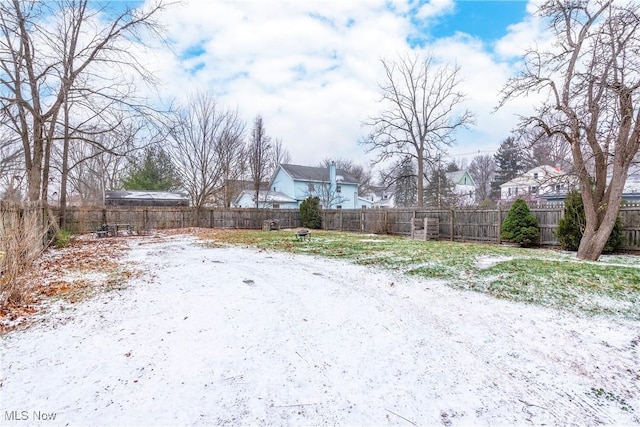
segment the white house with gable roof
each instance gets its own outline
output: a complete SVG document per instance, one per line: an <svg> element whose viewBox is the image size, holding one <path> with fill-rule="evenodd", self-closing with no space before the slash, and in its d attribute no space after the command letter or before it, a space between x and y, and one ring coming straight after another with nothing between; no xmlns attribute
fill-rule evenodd
<svg viewBox="0 0 640 427"><path fill-rule="evenodd" d="M501 192L500 200L505 201L512 201L521 198L530 201L535 201L544 200L547 195L554 194L565 194L575 187L575 179L561 171L559 167L554 168L548 165L544 165L532 169L513 179L504 183L500 186Z"/></svg>

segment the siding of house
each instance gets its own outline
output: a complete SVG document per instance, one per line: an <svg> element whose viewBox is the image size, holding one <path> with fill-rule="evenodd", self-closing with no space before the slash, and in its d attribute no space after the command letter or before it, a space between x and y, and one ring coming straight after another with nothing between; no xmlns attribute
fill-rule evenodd
<svg viewBox="0 0 640 427"><path fill-rule="evenodd" d="M533 200L539 200L541 195L560 194L566 194L573 186L570 178L554 168L550 166L541 166L532 169L517 177L501 185L501 200L514 200L517 198L525 198Z"/></svg>
<svg viewBox="0 0 640 427"><path fill-rule="evenodd" d="M292 178L286 171L279 167L274 177L271 182L270 187L270 191L278 191L288 195L293 198L300 200L296 195L295 186L294 182Z"/></svg>
<svg viewBox="0 0 640 427"><path fill-rule="evenodd" d="M280 192L261 190L259 196L258 209L294 209L298 207L298 202L292 199ZM234 202L234 207L245 208L256 208L255 197L255 193L252 191L248 191L244 190Z"/></svg>
<svg viewBox="0 0 640 427"><path fill-rule="evenodd" d="M270 191L277 191L297 200L298 204L310 196L317 196L321 198L329 192L330 182L322 180L328 178L328 174L323 178L322 171L317 168L307 167L292 165L284 165L292 171L293 177L284 167L280 166L276 172L271 182L270 187ZM335 203L333 208L339 206L343 209L357 209L363 206L370 207L370 203L365 200L360 200L358 196L358 184L352 181L354 177L346 176L346 181L336 183L340 188L339 195L345 199L344 201ZM312 178L310 179L303 178L302 175L309 173ZM343 172L338 170L338 176L342 176Z"/></svg>

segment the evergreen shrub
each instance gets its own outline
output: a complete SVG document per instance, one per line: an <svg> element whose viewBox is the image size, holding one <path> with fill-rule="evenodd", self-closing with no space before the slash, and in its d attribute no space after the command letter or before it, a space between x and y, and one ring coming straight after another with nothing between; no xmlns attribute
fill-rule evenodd
<svg viewBox="0 0 640 427"><path fill-rule="evenodd" d="M530 210L524 199L519 199L514 202L507 215L501 229L501 237L506 240L518 243L523 247L529 247L538 243L540 236L537 220Z"/></svg>
<svg viewBox="0 0 640 427"><path fill-rule="evenodd" d="M300 214L300 220L303 227L315 229L321 229L321 214L319 197L309 197L301 203L299 210Z"/></svg>

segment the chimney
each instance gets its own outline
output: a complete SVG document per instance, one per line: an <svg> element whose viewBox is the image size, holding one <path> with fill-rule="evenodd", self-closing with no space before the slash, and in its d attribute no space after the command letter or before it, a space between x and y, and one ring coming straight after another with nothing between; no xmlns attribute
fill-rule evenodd
<svg viewBox="0 0 640 427"><path fill-rule="evenodd" d="M337 186L337 174L335 161L332 161L329 166L330 190L331 189L332 194L336 190Z"/></svg>

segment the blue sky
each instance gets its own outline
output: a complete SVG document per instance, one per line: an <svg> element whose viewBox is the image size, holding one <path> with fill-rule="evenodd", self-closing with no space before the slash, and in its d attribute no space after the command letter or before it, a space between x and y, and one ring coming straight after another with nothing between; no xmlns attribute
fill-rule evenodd
<svg viewBox="0 0 640 427"><path fill-rule="evenodd" d="M426 29L432 37L437 38L453 36L457 32L462 32L477 37L487 42L492 42L506 35L508 26L522 21L526 15L526 1L518 0L465 0L455 2L454 12L443 17L431 28Z"/></svg>
<svg viewBox="0 0 640 427"><path fill-rule="evenodd" d="M164 83L160 93L167 99L183 100L195 91L208 91L217 95L221 103L238 111L248 124L258 114L262 115L269 135L281 139L297 164L315 165L328 156L347 158L365 164L373 158L358 141L367 134L361 123L381 110L379 84L384 80L380 59L392 59L401 53L412 51L435 56L442 61L460 66L463 80L461 88L469 97L465 107L476 113L476 125L471 129L459 133L456 144L446 150L449 156L472 158L473 154L494 152L514 127L518 115L531 110L531 100L519 100L496 113L492 113L498 102L499 90L516 71L514 64L520 59L524 48L542 34L539 22L529 14L533 7L528 1L382 0L276 0L265 2L254 0L184 0L181 4L171 7L162 17L171 49L160 48L144 58Z"/></svg>

